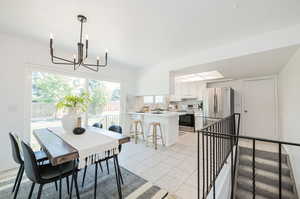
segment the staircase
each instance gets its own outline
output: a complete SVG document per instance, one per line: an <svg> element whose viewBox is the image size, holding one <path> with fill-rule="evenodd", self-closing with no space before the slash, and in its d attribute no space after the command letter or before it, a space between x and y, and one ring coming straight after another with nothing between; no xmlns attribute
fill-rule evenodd
<svg viewBox="0 0 300 199"><path fill-rule="evenodd" d="M255 150L255 175L256 173L255 182L256 180L255 193L256 199L279 199L279 172L278 153L274 152L270 152L259 150ZM252 188L253 188L252 171L252 156L253 150L249 148L239 146L239 159L237 171L235 199L253 199ZM288 162L288 157L286 154L282 154L282 199L298 199L297 195L294 181L292 177L292 171L289 167Z"/></svg>

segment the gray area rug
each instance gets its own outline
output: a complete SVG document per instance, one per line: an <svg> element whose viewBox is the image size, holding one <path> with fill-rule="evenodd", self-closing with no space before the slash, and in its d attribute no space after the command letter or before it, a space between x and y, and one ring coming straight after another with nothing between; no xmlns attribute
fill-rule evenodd
<svg viewBox="0 0 300 199"><path fill-rule="evenodd" d="M142 199L150 199L165 198L169 194L160 188L149 183L144 179L125 169L121 167L121 172L123 177L124 183L122 186L122 194L124 199L126 198L131 199L135 198ZM115 175L114 170L113 162L111 160L109 165L110 169L110 175L107 171L105 162L102 163L103 171L102 173L99 167L98 169L98 175L97 198L106 199L119 199L118 194ZM94 188L94 183L95 167L96 166L92 165L88 167L84 185L83 189L81 186L83 174L83 169L78 174L78 184L79 188L80 198L84 199L93 198ZM11 192L14 182L15 178L9 178L0 180L0 199L6 199L13 198L13 194ZM44 185L41 199L57 199L59 195L55 188L55 183ZM18 194L17 198L22 199L28 198L29 190L30 192L31 182L27 178L25 173ZM69 196L67 192L66 179L62 179L62 195L64 199L69 198ZM32 198L37 198L38 185L36 184ZM75 189L73 186L73 198L76 198ZM71 176L70 181L71 183Z"/></svg>

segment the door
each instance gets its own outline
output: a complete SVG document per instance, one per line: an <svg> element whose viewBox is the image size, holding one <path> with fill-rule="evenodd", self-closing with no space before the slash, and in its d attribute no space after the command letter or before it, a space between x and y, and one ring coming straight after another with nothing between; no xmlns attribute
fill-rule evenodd
<svg viewBox="0 0 300 199"><path fill-rule="evenodd" d="M275 78L268 78L266 79L248 80L244 81L244 115L243 113L244 122L243 126L245 136L251 136L270 139L278 139L276 131L276 93Z"/></svg>

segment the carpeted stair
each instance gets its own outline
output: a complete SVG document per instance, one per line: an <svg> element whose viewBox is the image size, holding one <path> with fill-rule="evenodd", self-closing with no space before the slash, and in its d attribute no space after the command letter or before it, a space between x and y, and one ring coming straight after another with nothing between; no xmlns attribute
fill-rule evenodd
<svg viewBox="0 0 300 199"><path fill-rule="evenodd" d="M279 157L278 153L258 150L255 150L255 170L256 178L255 176L256 184L256 199L279 199L279 165L278 161ZM237 174L237 181L235 197L237 199L252 199L253 197L252 190L253 186L252 181L252 154L253 150L250 148L240 147L239 160L239 164ZM282 156L282 199L298 199L295 189L295 185L294 181L292 177L292 172L288 165L288 157L285 153Z"/></svg>

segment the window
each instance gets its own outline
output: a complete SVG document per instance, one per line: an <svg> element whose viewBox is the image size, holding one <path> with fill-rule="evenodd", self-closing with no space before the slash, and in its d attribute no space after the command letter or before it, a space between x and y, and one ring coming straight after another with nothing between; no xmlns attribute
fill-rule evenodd
<svg viewBox="0 0 300 199"><path fill-rule="evenodd" d="M164 102L164 96L155 96L155 104L163 104Z"/></svg>
<svg viewBox="0 0 300 199"><path fill-rule="evenodd" d="M120 104L120 83L109 82L96 80L88 80L88 88L91 99L91 102L88 111L88 125L91 126L96 123L102 124L104 128L108 129L111 125L115 124L119 124Z"/></svg>
<svg viewBox="0 0 300 199"><path fill-rule="evenodd" d="M31 132L36 129L49 127L53 127L62 126L61 121L62 116L63 116L62 112L56 112L56 106L57 102L62 98L67 95L75 94L78 95L85 91L85 79L54 74L37 72L32 72L32 91L31 114ZM31 141L34 147L38 146L34 136L31 136Z"/></svg>
<svg viewBox="0 0 300 199"><path fill-rule="evenodd" d="M144 96L144 104L153 104L154 102L154 97L152 96Z"/></svg>
<svg viewBox="0 0 300 199"><path fill-rule="evenodd" d="M58 101L67 95L78 95L84 92L89 92L91 99L91 101L86 115L83 115L83 124L93 125L94 123L98 122L102 124L104 129L113 124L119 124L120 106L120 83L94 80L83 78L73 77L55 74L38 72L32 72L32 87L31 118L31 133L34 129L53 127L58 127L62 126L61 121L63 115L62 111L56 112L56 105ZM31 142L34 147L38 147L37 141L35 139L31 134Z"/></svg>

